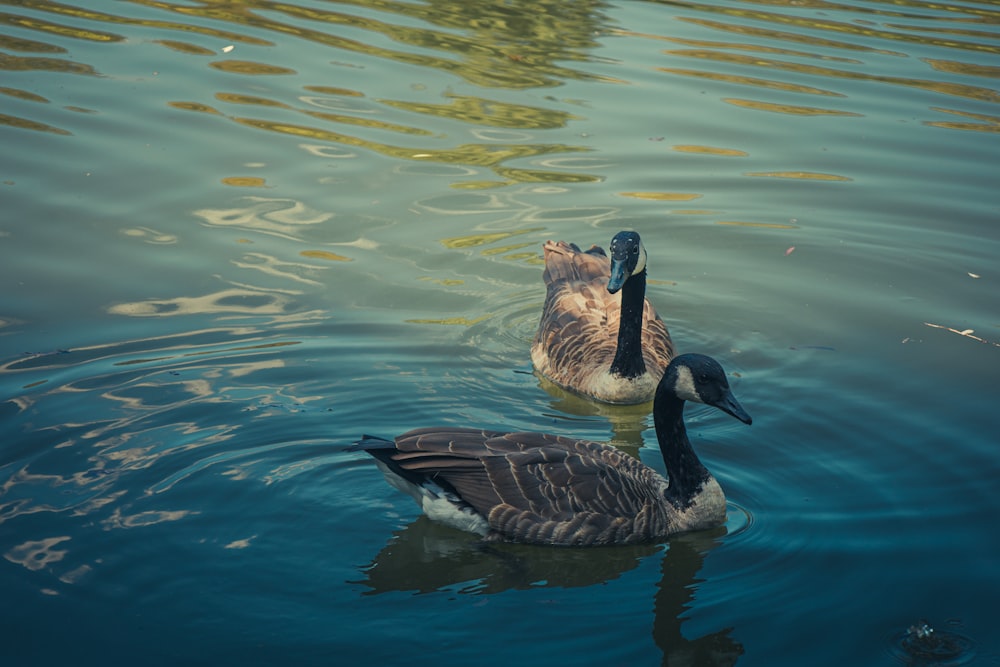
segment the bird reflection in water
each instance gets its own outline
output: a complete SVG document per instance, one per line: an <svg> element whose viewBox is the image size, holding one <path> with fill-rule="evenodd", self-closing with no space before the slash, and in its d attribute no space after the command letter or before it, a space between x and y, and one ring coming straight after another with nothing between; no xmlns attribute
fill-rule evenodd
<svg viewBox="0 0 1000 667"><path fill-rule="evenodd" d="M638 567L642 560L659 555L661 559L661 577L653 592L653 639L662 652L662 665L721 667L734 665L744 650L742 645L731 637L732 627L689 640L681 631L684 614L691 607L700 582L697 575L710 551L720 544L727 527L673 536L664 545L654 544L582 548L558 547L483 542L477 536L438 524L421 515L413 522L395 533L390 541L364 569L364 579L352 583L366 585L365 595L399 592L429 593L443 590L472 595L489 595L507 591L546 588L572 588L605 584Z"/></svg>

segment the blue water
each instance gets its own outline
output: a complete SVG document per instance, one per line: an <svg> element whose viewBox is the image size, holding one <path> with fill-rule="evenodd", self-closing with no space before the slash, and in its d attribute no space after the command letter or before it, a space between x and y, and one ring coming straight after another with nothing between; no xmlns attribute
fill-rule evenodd
<svg viewBox="0 0 1000 667"><path fill-rule="evenodd" d="M994 2L398 2L7 2L0 9L0 629L0 663L14 665L342 664L873 665L1000 665L997 480L1000 476L996 378L1000 376L1000 162L1000 7ZM735 394L755 419L749 428L713 410L688 408L689 433L730 500L726 526L649 546L582 550L484 544L429 521L361 455L343 450L364 432L384 436L436 424L547 431L610 442L660 468L648 406L605 407L561 392L532 375L528 351L542 305L541 244L551 238L604 246L619 229L637 229L649 253L649 292L680 350L711 353L729 370Z"/></svg>

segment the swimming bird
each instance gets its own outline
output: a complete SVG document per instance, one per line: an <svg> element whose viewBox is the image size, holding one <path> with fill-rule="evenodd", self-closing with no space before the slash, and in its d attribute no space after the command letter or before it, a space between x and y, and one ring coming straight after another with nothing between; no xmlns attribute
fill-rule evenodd
<svg viewBox="0 0 1000 667"><path fill-rule="evenodd" d="M540 374L561 387L606 403L633 404L649 401L653 397L657 384L674 353L674 346L665 325L645 296L647 253L637 232L623 231L614 236L609 247L611 260L598 245L582 253L576 244L548 241L543 245L545 268L543 275L547 293L538 329L531 348L532 363Z"/></svg>
<svg viewBox="0 0 1000 667"><path fill-rule="evenodd" d="M390 484L413 497L430 518L462 530L477 533L486 540L573 546L628 544L653 541L676 533L710 528L725 522L726 508L723 490L695 453L686 433L682 410L687 400L712 405L749 425L752 420L733 395L722 367L712 357L687 353L672 360L657 387L653 409L654 424L668 479L638 460L607 444L542 433L493 431L445 426L412 430L391 441L367 435L347 449L370 453Z"/></svg>

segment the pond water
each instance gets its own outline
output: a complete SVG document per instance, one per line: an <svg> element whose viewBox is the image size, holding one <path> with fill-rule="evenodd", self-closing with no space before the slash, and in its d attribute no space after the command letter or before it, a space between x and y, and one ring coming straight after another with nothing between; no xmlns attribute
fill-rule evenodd
<svg viewBox="0 0 1000 667"><path fill-rule="evenodd" d="M0 12L0 511L1 662L6 665L394 664L817 665L1000 665L998 536L1000 308L1000 4L994 1L448 2L444 1L4 0ZM549 238L604 245L621 229L639 230L650 254L648 291L680 349L718 357L754 422L749 428L716 411L688 408L691 439L728 494L730 520L721 528L640 547L586 549L492 546L426 520L409 498L387 485L369 458L344 449L364 432L384 436L436 424L547 431L611 442L662 470L648 406L604 407L560 392L532 375L528 351L543 301L540 245Z"/></svg>

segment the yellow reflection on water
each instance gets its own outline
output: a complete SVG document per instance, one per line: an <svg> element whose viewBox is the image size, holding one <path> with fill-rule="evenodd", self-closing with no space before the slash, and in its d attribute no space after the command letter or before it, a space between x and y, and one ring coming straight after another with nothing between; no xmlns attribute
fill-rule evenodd
<svg viewBox="0 0 1000 667"><path fill-rule="evenodd" d="M451 279L437 278L430 276L421 276L418 280L431 282L445 286L456 286L465 284L465 281L461 279Z"/></svg>
<svg viewBox="0 0 1000 667"><path fill-rule="evenodd" d="M750 9L743 6L692 3L689 5L707 13L715 13L732 16L745 24L750 19L764 24L793 26L808 31L796 36L799 41L813 42L815 38L809 33L815 31L827 31L842 36L862 38L869 42L878 40L927 44L945 48L954 48L995 53L1000 53L1000 47L982 42L961 42L943 37L934 37L923 34L877 28L874 22L857 20L849 22L823 18L846 8L843 4L824 2L820 0L796 0L795 5L798 9L809 8L830 10L823 14L779 13ZM990 9L963 6L931 5L923 1L909 2L901 0L888 4L926 8L931 6L972 15L978 15L994 23L1000 21L1000 12ZM893 9L883 9L877 6L851 5L850 10L852 14L866 14L900 17L900 13ZM744 0L743 5L761 4L766 5L787 5L781 0ZM859 46L841 48L873 49ZM937 28L933 28L934 33L945 32ZM904 55L897 52L885 52L897 55Z"/></svg>
<svg viewBox="0 0 1000 667"><path fill-rule="evenodd" d="M746 172L744 176L796 179L805 180L832 181L844 182L854 180L848 177L832 174L798 171L777 171L773 172Z"/></svg>
<svg viewBox="0 0 1000 667"><path fill-rule="evenodd" d="M251 61L237 60L228 60L224 61L218 61L210 63L209 66L226 72L248 75L292 75L297 73L295 70L288 68Z"/></svg>
<svg viewBox="0 0 1000 667"><path fill-rule="evenodd" d="M1000 66L985 65L972 63L926 58L922 59L929 64L935 70L944 72L993 78L1000 78Z"/></svg>
<svg viewBox="0 0 1000 667"><path fill-rule="evenodd" d="M150 19L137 19L44 0L21 0L18 5L38 11L43 11L85 20L89 22L100 22L112 24L141 26L176 31L186 34L201 34L217 37L221 39L263 46L274 45L269 41L225 30L214 29L195 23L182 23ZM101 33L90 30L23 17L9 17L7 21L24 27L80 39L105 42L112 41L125 41L124 37L110 33ZM204 14L210 17L217 12L207 8L195 8L184 6L173 6L153 0L134 0L133 4L145 4L157 6L158 8L183 14Z"/></svg>
<svg viewBox="0 0 1000 667"><path fill-rule="evenodd" d="M493 316L490 313L476 318L459 317L443 318L411 319L405 320L407 323L422 324L449 325L470 326L488 319Z"/></svg>
<svg viewBox="0 0 1000 667"><path fill-rule="evenodd" d="M14 26L62 36L66 36L78 39L99 42L120 42L126 40L123 36L111 33L101 32L63 24L59 24L34 17L8 15L3 15L3 23ZM50 10L59 9L59 4L46 2L33 2L29 0L23 4L30 5L36 5L38 9L45 9ZM89 13L75 8L63 7L76 15ZM107 17L103 13L97 16Z"/></svg>
<svg viewBox="0 0 1000 667"><path fill-rule="evenodd" d="M303 110L302 113L317 119L329 122L359 126L373 129L389 131L403 134L419 136L432 136L433 132L425 129L378 120L371 118L362 118L345 114L336 114L327 112L308 110Z"/></svg>
<svg viewBox="0 0 1000 667"><path fill-rule="evenodd" d="M504 187L512 184L512 181L472 180L449 184L449 187L454 189L471 190L483 190Z"/></svg>
<svg viewBox="0 0 1000 667"><path fill-rule="evenodd" d="M697 47L703 49L728 49L761 53L765 53L792 57L809 58L855 64L861 64L861 61L855 59L812 52L807 52L780 47L746 43L735 43L675 38L670 38L671 42L691 47Z"/></svg>
<svg viewBox="0 0 1000 667"><path fill-rule="evenodd" d="M0 125L5 125L16 128L36 131L47 132L60 135L71 135L72 133L66 130L40 122L0 113Z"/></svg>
<svg viewBox="0 0 1000 667"><path fill-rule="evenodd" d="M227 177L220 180L225 185L236 187L265 187L266 183L265 179L258 177Z"/></svg>
<svg viewBox="0 0 1000 667"><path fill-rule="evenodd" d="M0 34L0 49L22 52L45 53L66 53L66 49L60 46L23 38L8 35Z"/></svg>
<svg viewBox="0 0 1000 667"><path fill-rule="evenodd" d="M337 261L341 262L352 261L352 259L332 252L319 250L305 250L300 252L300 255L305 257L322 259L330 261Z"/></svg>
<svg viewBox="0 0 1000 667"><path fill-rule="evenodd" d="M282 102L261 97L243 94L225 93L220 92L215 95L216 99L226 103L281 108L290 109L293 108Z"/></svg>
<svg viewBox="0 0 1000 667"><path fill-rule="evenodd" d="M489 256L510 253L514 251L529 247L534 247L535 243L516 243L483 250L481 254L485 256ZM511 255L508 257L514 257L517 255ZM531 255L538 254L533 252Z"/></svg>
<svg viewBox="0 0 1000 667"><path fill-rule="evenodd" d="M893 85L918 88L955 96L996 102L1000 102L1000 92L992 89L950 82L872 74L861 71L818 66L789 61L761 58L755 55L749 55L712 50L676 50L667 52L671 55L733 65L734 64L750 66L767 70L771 72L784 71L836 79L846 79L864 81L871 81Z"/></svg>
<svg viewBox="0 0 1000 667"><path fill-rule="evenodd" d="M97 70L89 65L75 61L49 57L23 57L0 53L0 70L7 71L43 71L98 76Z"/></svg>
<svg viewBox="0 0 1000 667"><path fill-rule="evenodd" d="M677 18L678 20L720 31L760 38L768 41L798 43L802 43L817 47L900 56L905 56L902 52L879 49L865 44L819 37L812 31L805 33L799 33L766 28L755 24L739 23L729 23L685 16Z"/></svg>
<svg viewBox="0 0 1000 667"><path fill-rule="evenodd" d="M490 244L518 235L535 232L537 228L502 232L478 234L441 239L439 243L450 249L458 249L474 247Z"/></svg>
<svg viewBox="0 0 1000 667"><path fill-rule="evenodd" d="M773 223L748 222L744 221L732 221L718 220L715 224L724 225L747 227L769 228L776 229L798 229L797 225Z"/></svg>
<svg viewBox="0 0 1000 667"><path fill-rule="evenodd" d="M310 85L303 88L306 90L326 95L331 95L353 97L364 97L364 94L358 91L347 89L328 86L314 86Z"/></svg>
<svg viewBox="0 0 1000 667"><path fill-rule="evenodd" d="M672 149L679 152L728 157L745 157L750 154L742 150L696 145L673 145Z"/></svg>
<svg viewBox="0 0 1000 667"><path fill-rule="evenodd" d="M845 95L824 89L804 85L746 76L720 73L700 70L668 67L659 67L657 71L708 80L719 81L767 89L807 94L837 97L846 97Z"/></svg>
<svg viewBox="0 0 1000 667"><path fill-rule="evenodd" d="M520 10L489 4L370 2L365 8L378 8L378 18L369 12L353 14L349 2L329 7L305 7L280 2L176 4L137 0L132 3L182 15L181 22L118 15L41 0L25 0L18 5L87 22L82 26L69 26L36 17L12 16L6 22L39 32L95 41L124 41L123 35L89 29L92 24L139 26L180 33L207 35L233 43L221 50L228 53L239 43L273 47L273 42L241 32L246 29L304 40L338 50L447 72L485 87L518 89L555 85L572 78L616 82L615 77L573 69L564 64L589 58L604 19L598 2L587 0L568 7L553 0L536 0ZM486 189L519 182L595 182L601 179L593 175L505 166L507 161L585 150L579 146L532 144L469 144L443 149L431 146L396 146L330 130L325 124L364 127L414 136L434 136L422 127L359 118L355 115L296 109L323 123L315 127L270 119L230 117L235 122L263 130L363 148L399 159L482 166L494 169L501 180L477 179L454 185L463 189ZM446 104L429 104L406 100L378 100L379 105L480 126L525 129L561 128L580 117L566 111L477 96L450 95ZM99 74L92 67L78 60L0 55L2 69L54 71ZM224 72L251 76L296 74L296 69L265 60L229 58L213 61L208 66ZM183 40L159 38L156 43L184 55L205 56L216 54L209 48ZM220 93L220 101L290 109L284 102ZM5 116L3 122L20 128L61 133L66 131L41 123ZM173 108L217 115L221 111L200 101L169 101ZM363 96L360 92L315 83L304 88L321 94ZM342 34L346 26L352 35L367 33L387 39L351 39ZM257 186L252 182L231 180L230 185ZM210 21L225 24L227 29L212 28ZM61 47L42 46L47 52L59 52ZM516 27L511 25L511 17L517 15Z"/></svg>
<svg viewBox="0 0 1000 667"><path fill-rule="evenodd" d="M655 192L620 192L621 196L645 200L666 201L689 201L700 198L704 195L691 193Z"/></svg>
<svg viewBox="0 0 1000 667"><path fill-rule="evenodd" d="M562 144L464 144L445 149L416 148L382 143L317 127L270 120L241 117L232 117L233 121L253 128L315 140L356 146L401 160L415 160L489 167L510 181L523 182L594 182L601 180L598 176L516 168L502 166L505 161L535 157L544 154L589 151L587 147ZM331 114L309 111L309 115L323 119L339 121L341 117L333 118ZM352 125L378 125L371 122L352 118ZM414 131L423 135L423 129Z"/></svg>
<svg viewBox="0 0 1000 667"><path fill-rule="evenodd" d="M580 116L548 108L506 103L481 97L451 94L447 96L450 101L446 104L433 104L394 100L379 100L385 105L419 113L497 128L534 129L550 129L564 127L572 121L581 120Z"/></svg>
<svg viewBox="0 0 1000 667"><path fill-rule="evenodd" d="M8 95L8 96L27 101L43 103L49 103L48 99L40 95L27 91L19 89L4 87L0 87L0 94Z"/></svg>
<svg viewBox="0 0 1000 667"><path fill-rule="evenodd" d="M175 51L189 55L215 55L215 51L191 43L174 40L154 40L154 42Z"/></svg>
<svg viewBox="0 0 1000 667"><path fill-rule="evenodd" d="M932 110L960 116L981 122L934 121L926 121L925 124L931 126L952 129L993 133L1000 133L1000 116L993 116L984 114L980 114L936 107L932 107Z"/></svg>
<svg viewBox="0 0 1000 667"><path fill-rule="evenodd" d="M223 115L221 112L210 106L200 103L190 102L171 101L167 103L170 107L182 110L219 115Z"/></svg>
<svg viewBox="0 0 1000 667"><path fill-rule="evenodd" d="M764 111L794 115L809 116L829 115L858 117L863 114L846 111L813 107L785 104L770 103L762 101L733 98L724 98L722 101L741 107Z"/></svg>

